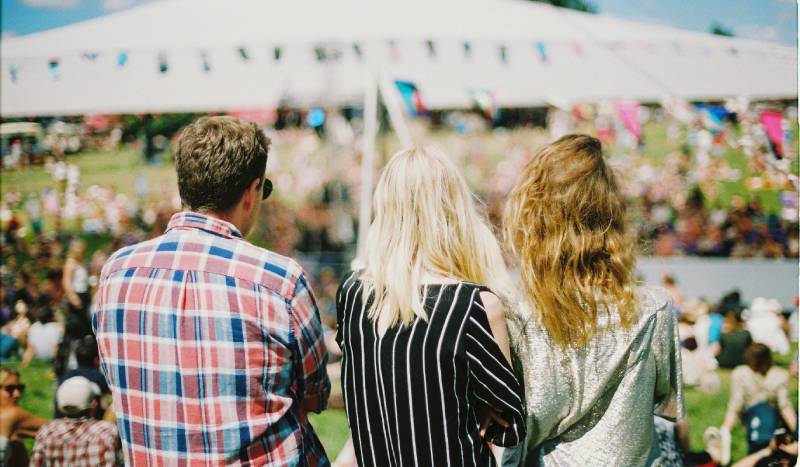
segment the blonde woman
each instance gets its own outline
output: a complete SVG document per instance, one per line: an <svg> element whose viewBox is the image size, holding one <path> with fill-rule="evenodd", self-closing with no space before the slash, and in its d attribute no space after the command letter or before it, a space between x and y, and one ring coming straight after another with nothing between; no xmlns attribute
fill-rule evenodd
<svg viewBox="0 0 800 467"><path fill-rule="evenodd" d="M463 466L496 464L489 445L514 446L525 436L521 388L509 364L509 350L503 307L497 295L508 289L507 275L499 247L485 219L477 213L472 196L457 169L446 155L432 147L405 149L393 157L381 175L374 194L375 217L369 229L364 270L350 275L337 292L338 342L343 351L342 384L355 455L360 466Z"/></svg>
<svg viewBox="0 0 800 467"><path fill-rule="evenodd" d="M91 327L89 313L91 298L88 281L89 277L88 272L84 264L86 246L84 241L80 239L71 240L63 268L62 285L68 302L67 329L76 336L69 337L80 337L91 333Z"/></svg>
<svg viewBox="0 0 800 467"><path fill-rule="evenodd" d="M568 134L540 151L524 167L521 179L510 195L503 224L508 244L520 262L521 288L527 303L510 323L512 344L523 365L529 433L516 461L525 465L592 466L640 466L657 464L660 455L654 429L654 414L677 420L684 416L677 324L666 290L634 286L634 244L626 232L625 204L614 174L604 160L599 140L589 136ZM506 460L512 465L513 453L506 452Z"/></svg>

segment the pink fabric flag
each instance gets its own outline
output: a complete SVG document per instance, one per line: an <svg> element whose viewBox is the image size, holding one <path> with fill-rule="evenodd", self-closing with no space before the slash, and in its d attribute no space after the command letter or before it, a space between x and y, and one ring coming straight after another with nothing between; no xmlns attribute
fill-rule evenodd
<svg viewBox="0 0 800 467"><path fill-rule="evenodd" d="M635 101L619 101L615 103L615 108L619 117L626 128L636 137L638 141L641 141L641 123L639 117L640 104Z"/></svg>
<svg viewBox="0 0 800 467"><path fill-rule="evenodd" d="M764 130L768 137L773 151L778 158L783 157L783 142L782 113L775 111L764 111L760 113L760 120L764 129Z"/></svg>

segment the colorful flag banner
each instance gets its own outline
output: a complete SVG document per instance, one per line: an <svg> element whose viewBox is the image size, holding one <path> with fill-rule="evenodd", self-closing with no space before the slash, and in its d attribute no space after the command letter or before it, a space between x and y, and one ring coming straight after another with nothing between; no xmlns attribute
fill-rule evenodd
<svg viewBox="0 0 800 467"><path fill-rule="evenodd" d="M782 113L777 111L764 111L760 113L760 119L763 128L767 136L772 150L776 157L776 158L780 159L784 156L783 147L783 139L784 135L782 123L783 117Z"/></svg>
<svg viewBox="0 0 800 467"><path fill-rule="evenodd" d="M472 57L472 47L470 42L464 42L463 45L464 58L469 59L473 58Z"/></svg>
<svg viewBox="0 0 800 467"><path fill-rule="evenodd" d="M508 53L507 48L505 45L501 45L499 49L500 60L503 65L504 63L504 65L508 63Z"/></svg>
<svg viewBox="0 0 800 467"><path fill-rule="evenodd" d="M353 43L352 46L355 56L358 61L362 61L363 57L363 51L359 43Z"/></svg>
<svg viewBox="0 0 800 467"><path fill-rule="evenodd" d="M206 52L202 52L200 56L201 60L202 70L206 73L210 73L211 69L211 66Z"/></svg>
<svg viewBox="0 0 800 467"><path fill-rule="evenodd" d="M16 83L18 79L18 70L17 66L13 64L9 66L9 72L12 83Z"/></svg>
<svg viewBox="0 0 800 467"><path fill-rule="evenodd" d="M248 50L244 47L239 47L238 50L238 54L240 55L241 59L245 61L249 61L250 57Z"/></svg>
<svg viewBox="0 0 800 467"><path fill-rule="evenodd" d="M426 46L428 51L428 55L431 59L435 58L437 54L436 47L435 43L431 40L427 40L426 42Z"/></svg>
<svg viewBox="0 0 800 467"><path fill-rule="evenodd" d="M625 128L629 131L636 137L637 141L641 141L641 123L639 118L640 104L635 101L617 101L614 105L616 111Z"/></svg>
<svg viewBox="0 0 800 467"><path fill-rule="evenodd" d="M715 135L723 129L724 121L731 113L723 106L716 106L704 104L696 104L695 106L701 114L704 126Z"/></svg>
<svg viewBox="0 0 800 467"><path fill-rule="evenodd" d="M537 42L536 45L537 50L539 54L540 58L543 63L547 63L548 61L546 46L543 42Z"/></svg>
<svg viewBox="0 0 800 467"><path fill-rule="evenodd" d="M474 108L483 114L489 121L494 121L497 115L498 109L496 102L495 94L490 90L483 88L471 88L467 90L472 99Z"/></svg>
<svg viewBox="0 0 800 467"><path fill-rule="evenodd" d="M281 60L282 56L282 48L280 47L274 47L273 52L273 57L275 62L279 62Z"/></svg>
<svg viewBox="0 0 800 467"><path fill-rule="evenodd" d="M391 39L388 43L388 57L390 61L394 62L398 61L400 56L396 41L392 40Z"/></svg>
<svg viewBox="0 0 800 467"><path fill-rule="evenodd" d="M58 80L60 77L60 60L57 58L51 58L48 62L48 66L54 80Z"/></svg>
<svg viewBox="0 0 800 467"><path fill-rule="evenodd" d="M429 113L429 112L415 83L409 81L395 80L395 84L406 107L408 113L413 116L425 114Z"/></svg>
<svg viewBox="0 0 800 467"><path fill-rule="evenodd" d="M117 63L118 67L124 67L128 60L128 53L125 51L123 51L118 53L117 59Z"/></svg>
<svg viewBox="0 0 800 467"><path fill-rule="evenodd" d="M162 75L167 73L169 69L169 65L166 56L163 54L159 54L158 57L158 63L159 71Z"/></svg>

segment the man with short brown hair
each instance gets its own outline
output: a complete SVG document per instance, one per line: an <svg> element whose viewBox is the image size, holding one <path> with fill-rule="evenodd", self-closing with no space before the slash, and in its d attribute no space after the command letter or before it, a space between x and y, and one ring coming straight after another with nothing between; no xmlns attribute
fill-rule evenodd
<svg viewBox="0 0 800 467"><path fill-rule="evenodd" d="M255 224L261 203L271 193L272 184L264 177L269 141L256 126L228 117L204 117L185 128L177 143L175 159L180 197L188 210L174 215L163 236L119 250L106 262L101 275L94 321L103 369L111 389L127 465L171 464L328 465L327 457L307 418L308 411L319 412L325 408L331 386L326 371L327 358L317 306L303 270L295 261L252 245L243 238Z"/></svg>

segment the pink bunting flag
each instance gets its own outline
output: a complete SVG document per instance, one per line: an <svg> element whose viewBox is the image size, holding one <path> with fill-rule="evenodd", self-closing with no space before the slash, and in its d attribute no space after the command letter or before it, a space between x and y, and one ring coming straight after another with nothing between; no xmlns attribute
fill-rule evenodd
<svg viewBox="0 0 800 467"><path fill-rule="evenodd" d="M764 111L760 113L760 118L763 128L769 139L771 147L777 158L781 158L783 155L783 142L782 113L775 111Z"/></svg>
<svg viewBox="0 0 800 467"><path fill-rule="evenodd" d="M619 101L615 103L615 109L624 126L636 137L638 141L641 141L641 123L639 117L640 104L635 101Z"/></svg>

